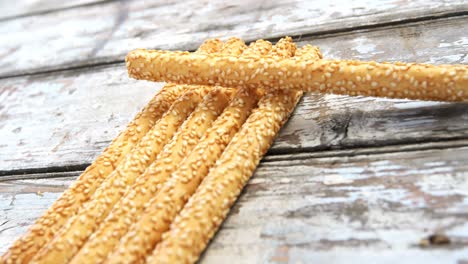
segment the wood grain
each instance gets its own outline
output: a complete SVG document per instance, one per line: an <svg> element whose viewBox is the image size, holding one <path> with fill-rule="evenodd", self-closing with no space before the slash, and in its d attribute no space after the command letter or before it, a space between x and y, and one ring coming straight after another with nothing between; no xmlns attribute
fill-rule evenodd
<svg viewBox="0 0 468 264"><path fill-rule="evenodd" d="M113 1L48 13L38 16L31 16L0 22L0 35L9 39L0 45L0 77L9 76L111 62L122 61L125 54L131 49L142 48L194 50L205 38L237 36L247 40L254 40L260 38L273 38L289 35L295 36L326 33L391 23L448 16L468 11L468 3L464 1L446 1L430 0L400 1L386 0L378 1L358 0L337 2L296 0L280 1L255 1L245 0L233 2L228 5L222 0L208 2L199 0L179 1Z"/></svg>
<svg viewBox="0 0 468 264"><path fill-rule="evenodd" d="M269 156L261 164L239 200L233 208L228 218L203 257L201 263L218 263L228 259L236 259L236 263L317 263L333 261L343 263L350 258L357 262L373 263L377 261L405 263L460 263L465 260L468 247L467 211L468 205L468 166L465 158L468 154L468 140L460 141L461 146L441 149L429 147L425 150L401 151L394 147L357 149L352 152L344 150ZM1 234L0 252L5 251L8 245L32 223L58 196L76 176L50 179L9 181L0 183ZM436 232L446 233L452 240L451 245L428 248L419 248L418 244L420 240Z"/></svg>
<svg viewBox="0 0 468 264"><path fill-rule="evenodd" d="M0 84L0 174L12 174L31 169L63 168L73 166L82 167L91 162L162 85L128 79L123 63L107 66L4 79ZM282 153L333 148L353 148L357 147L459 139L468 138L468 117L467 104L390 100L365 97L325 96L309 94L303 99L271 149L271 153ZM468 63L466 56L468 24L468 17L462 17L373 30L360 31L317 38L302 39L300 44L311 43L321 47L325 56L331 58L352 58L386 61L404 60L437 63Z"/></svg>

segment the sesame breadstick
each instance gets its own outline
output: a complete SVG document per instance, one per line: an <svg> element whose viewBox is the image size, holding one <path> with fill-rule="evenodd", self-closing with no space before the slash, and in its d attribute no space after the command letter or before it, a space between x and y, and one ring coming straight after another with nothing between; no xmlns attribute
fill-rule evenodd
<svg viewBox="0 0 468 264"><path fill-rule="evenodd" d="M0 263L27 263L40 250L42 246L51 241L60 228L65 224L69 217L75 214L84 203L88 201L95 191L106 177L110 174L139 141L162 116L176 99L183 93L187 86L183 86L172 84L166 84L162 89L135 117L127 126L111 143L103 152L77 179L57 200L30 228L28 232L16 241L2 257ZM207 53L218 52L222 48L223 44L219 39L209 39L202 44L196 52Z"/></svg>
<svg viewBox="0 0 468 264"><path fill-rule="evenodd" d="M246 183L253 173L260 160L268 149L277 133L294 108L302 94L302 91L284 90L271 91L260 100L259 105L253 112L225 150L216 164L183 209L171 224L170 230L163 235L163 239L156 247L151 256L147 258L147 263L194 263L197 259L226 217L230 208L237 198ZM306 46L296 51L295 56L316 60L322 58L319 50L311 46ZM271 51L274 55L289 56L284 52Z"/></svg>
<svg viewBox="0 0 468 264"><path fill-rule="evenodd" d="M271 56L231 56L212 54L195 54L187 52L176 52L140 49L132 51L126 56L126 62L129 75L134 78L155 81L169 81L178 83L212 85L217 85L242 88L297 89L311 92L330 93L348 95L362 95L395 98L404 98L424 100L459 101L468 101L468 66L462 65L442 65L438 66L425 64L383 63L374 62L319 60L315 61L296 58L282 58Z"/></svg>
<svg viewBox="0 0 468 264"><path fill-rule="evenodd" d="M155 161L150 165L143 175L139 177L125 195L114 207L108 216L91 236L74 258L72 259L71 263L100 263L104 261L107 255L106 254L112 250L119 240L128 230L132 223L136 222L144 209L144 205L154 196L162 185L179 165L185 157L189 154L212 123L228 104L234 93L235 89L223 88L217 88L212 90L198 106L178 131L170 143L166 145Z"/></svg>
<svg viewBox="0 0 468 264"><path fill-rule="evenodd" d="M32 260L32 263L65 263L69 261L79 249L96 227L96 223L106 216L112 207L132 184L136 178L142 174L145 170L154 160L163 147L172 137L183 122L202 99L212 88L208 86L189 89L178 99L174 103L168 111L141 140L138 144L118 167L110 174L96 191L88 203L81 207L77 214L71 217L65 225L50 242L37 253Z"/></svg>
<svg viewBox="0 0 468 264"><path fill-rule="evenodd" d="M183 92L183 86L168 84L142 109L128 125L126 129L121 132L102 153L53 204L31 227L25 235L18 239L2 257L0 262L11 263L27 263L45 243L49 242L55 234L65 223L70 216L76 213L80 206L87 201L105 178L110 174L123 158L138 142L171 105Z"/></svg>

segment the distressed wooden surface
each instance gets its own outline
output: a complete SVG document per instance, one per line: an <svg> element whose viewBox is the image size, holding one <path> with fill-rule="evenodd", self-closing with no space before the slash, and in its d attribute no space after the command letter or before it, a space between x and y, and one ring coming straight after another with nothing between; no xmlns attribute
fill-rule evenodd
<svg viewBox="0 0 468 264"><path fill-rule="evenodd" d="M352 152L344 150L278 155L263 161L214 240L204 255L202 263L220 263L232 258L238 263L345 263L351 259L355 262L378 263L461 263L468 260L467 250L468 246L468 165L465 158L468 154L468 140L458 142L463 146L440 149L430 145L425 150L399 151L396 147L357 149ZM43 212L73 180L76 176L49 179L8 181L0 183L0 208L4 213L0 221L0 253ZM452 244L428 249L419 247L420 240L432 234L440 232L447 234L452 239Z"/></svg>
<svg viewBox="0 0 468 264"><path fill-rule="evenodd" d="M66 1L60 0L17 0L13 2L7 1L0 1L0 21L5 20L11 20L20 17L27 16L40 15L45 13L54 12L66 9L92 4L99 4L107 0L70 0Z"/></svg>
<svg viewBox="0 0 468 264"><path fill-rule="evenodd" d="M249 40L293 35L300 45L309 43L320 46L326 58L468 64L468 1L395 1L391 0L315 1L242 1L226 5L224 1L113 1L109 0L37 1L20 0L14 5L0 2L0 190L0 254L32 224L74 180L162 85L128 79L122 60L127 51L139 47L169 49L195 49L205 38L237 36ZM468 103L446 103L308 94L303 99L258 169L220 231L203 256L202 263L220 263L230 259L240 263L440 263L468 264ZM447 234L453 243L445 246L422 248L418 245L421 239L438 232Z"/></svg>
<svg viewBox="0 0 468 264"><path fill-rule="evenodd" d="M11 174L14 170L44 169L52 167L81 166L90 163L110 141L129 121L132 117L162 85L128 79L123 63L110 66L4 79L0 84L0 174ZM397 144L467 138L468 134L468 103L446 103L380 99L367 97L325 96L309 94L303 99L270 152L279 153L309 150ZM400 60L439 63L468 63L466 56L468 44L468 16L394 27L303 39L299 44L311 43L321 47L326 57L347 59L356 58L367 60L392 61Z"/></svg>
<svg viewBox="0 0 468 264"><path fill-rule="evenodd" d="M180 1L113 1L34 16L29 16L0 23L0 35L5 39L0 46L0 76L7 76L109 62L122 61L125 54L131 49L144 47L149 48L190 50L196 48L205 38L236 36L249 40L278 37L289 35L295 36L347 30L352 28L451 15L468 11L468 2L461 0L427 0L405 1L384 0L378 1L364 0L342 1L307 1L303 0L275 1L254 1L246 0L227 3L221 0L207 2L198 0Z"/></svg>

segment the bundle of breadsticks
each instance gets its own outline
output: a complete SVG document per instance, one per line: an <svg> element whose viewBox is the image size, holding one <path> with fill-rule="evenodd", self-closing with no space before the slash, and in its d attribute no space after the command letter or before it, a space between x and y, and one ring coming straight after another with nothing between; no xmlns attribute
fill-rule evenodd
<svg viewBox="0 0 468 264"><path fill-rule="evenodd" d="M468 99L468 71L466 66L443 65L439 66L415 64L323 60L319 48L308 45L298 49L288 36L274 45L261 39L247 46L241 39L232 38L224 42L217 39L207 40L195 53L142 50L136 50L129 53L126 60L129 75L137 79L169 82L149 103L103 152L62 195L2 257L1 263L195 263L223 221L245 185L304 92L318 92L354 95L365 95L428 100L460 101Z"/></svg>

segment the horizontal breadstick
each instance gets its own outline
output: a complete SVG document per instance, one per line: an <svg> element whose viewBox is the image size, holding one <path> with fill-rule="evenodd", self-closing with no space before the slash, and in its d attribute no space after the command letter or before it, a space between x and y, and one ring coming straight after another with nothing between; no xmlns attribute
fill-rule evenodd
<svg viewBox="0 0 468 264"><path fill-rule="evenodd" d="M88 203L81 207L77 214L70 218L63 228L59 231L52 241L39 251L32 260L32 263L42 263L47 264L68 262L81 247L88 237L97 227L98 223L104 219L113 206L133 183L135 179L143 173L147 167L151 164L167 142L170 140L177 130L187 117L202 99L211 89L211 87L199 87L190 89L177 99L168 111L151 129L118 167L110 174L96 191Z"/></svg>
<svg viewBox="0 0 468 264"><path fill-rule="evenodd" d="M143 214L139 215L138 221L134 223L127 234L123 236L114 252L106 259L105 263L139 263L144 260L161 238L162 233L168 229L171 222L197 187L210 168L215 162L231 139L241 126L250 113L251 109L257 104L257 97L256 92L252 89L245 90L240 90L230 104L207 132L190 154L179 166L179 167L163 185L157 194L149 202Z"/></svg>
<svg viewBox="0 0 468 264"><path fill-rule="evenodd" d="M372 62L320 60L316 61L293 58L281 58L273 56L232 56L212 54L197 54L186 52L176 52L140 49L132 51L126 56L126 62L129 75L134 78L155 81L165 81L178 83L227 86L227 87L254 88L262 87L272 89L300 89L304 91L350 95L363 95L396 98L406 98L424 100L461 101L468 100L468 66L460 65L443 65L437 66L424 64L382 63Z"/></svg>
<svg viewBox="0 0 468 264"><path fill-rule="evenodd" d="M15 242L3 256L0 262L9 263L27 263L39 250L43 245L50 241L58 230L64 225L68 218L77 212L81 205L87 201L105 178L110 174L123 158L138 142L171 105L183 92L183 87L176 85L166 85L135 117L128 125L126 129L121 132L102 153L78 178L38 220L34 223L26 234Z"/></svg>
<svg viewBox="0 0 468 264"><path fill-rule="evenodd" d="M229 209L239 195L243 187L251 176L261 158L266 152L280 128L294 108L303 92L290 90L271 92L260 100L258 108L254 110L241 129L235 136L213 168L186 205L173 222L168 232L163 235L163 240L157 246L151 256L147 259L147 263L194 263L206 246L227 215ZM306 46L294 52L296 56L315 60L321 58L321 52L313 46ZM292 41L286 38L281 40L272 51L272 55L286 57L294 54L286 52L296 48L281 45Z"/></svg>
<svg viewBox="0 0 468 264"><path fill-rule="evenodd" d="M169 231L163 235L163 240L157 246L151 257L148 258L147 263L195 263L199 256L223 221L232 205L239 195L243 187L253 173L258 163L271 144L278 130L287 118L288 114L292 111L302 92L289 90L273 91L262 98L259 105L245 123L240 132L236 135L208 175L203 181L195 193L172 223Z"/></svg>
<svg viewBox="0 0 468 264"><path fill-rule="evenodd" d="M91 236L71 262L75 264L86 263L100 263L104 261L106 254L111 251L121 238L128 230L131 224L137 221L143 211L145 204L156 194L160 187L169 177L174 170L179 166L181 161L189 154L212 123L228 104L234 93L234 89L224 88L216 88L211 91L197 107L178 131L170 143L167 144L157 158L148 168L143 175L139 177L121 200L116 204L108 216L99 227Z"/></svg>

